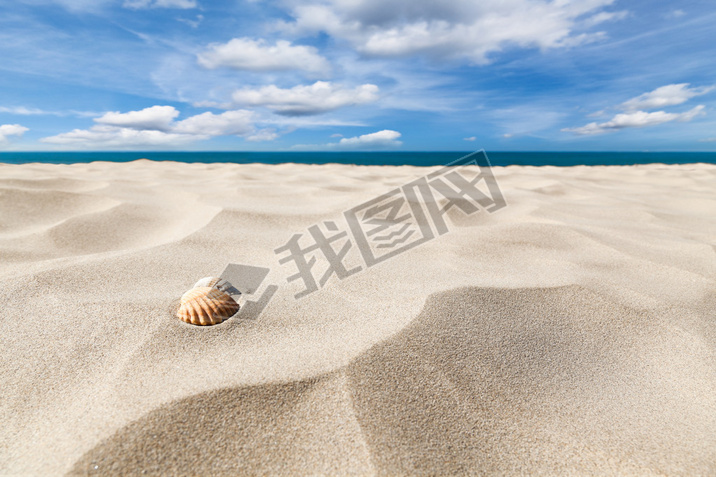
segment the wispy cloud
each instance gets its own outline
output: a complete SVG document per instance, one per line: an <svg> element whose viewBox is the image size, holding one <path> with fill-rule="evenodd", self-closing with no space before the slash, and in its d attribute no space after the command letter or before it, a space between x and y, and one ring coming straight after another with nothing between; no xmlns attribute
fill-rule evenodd
<svg viewBox="0 0 716 477"><path fill-rule="evenodd" d="M18 115L27 115L25 116L34 115L62 115L56 112L47 111L37 108L28 108L23 106L9 107L0 106L0 112Z"/></svg>
<svg viewBox="0 0 716 477"><path fill-rule="evenodd" d="M62 117L68 116L89 117L97 116L99 113L91 111L77 111L73 110L65 111L50 111L32 107L18 106L8 107L0 106L0 113L5 113L24 116L37 116L46 115Z"/></svg>
<svg viewBox="0 0 716 477"><path fill-rule="evenodd" d="M279 137L279 133L274 129L268 128L266 129L259 130L253 134L246 136L246 140L252 142L262 142L273 141Z"/></svg>
<svg viewBox="0 0 716 477"><path fill-rule="evenodd" d="M293 129L299 128L306 129L311 129L331 127L365 127L369 125L365 122L356 120L351 120L322 116L287 116L267 115L261 116L257 114L256 121L257 124L272 125Z"/></svg>
<svg viewBox="0 0 716 477"><path fill-rule="evenodd" d="M600 12L588 18L582 22L582 26L586 28L592 27L605 22L610 21L615 21L622 20L629 16L629 12L625 10L613 12L607 11Z"/></svg>
<svg viewBox="0 0 716 477"><path fill-rule="evenodd" d="M488 113L493 119L494 124L500 128L504 133L510 135L505 137L534 135L552 128L561 122L564 116L563 112L556 110L559 105L553 104L546 104L542 102L534 102L530 103L526 101L520 104L506 108L496 109Z"/></svg>
<svg viewBox="0 0 716 477"><path fill-rule="evenodd" d="M55 4L60 6L71 12L84 12L97 13L114 1L112 0L15 0L19 3L25 3L31 5L48 5Z"/></svg>
<svg viewBox="0 0 716 477"><path fill-rule="evenodd" d="M665 107L685 103L691 98L705 94L713 90L715 86L689 88L689 83L681 83L679 84L672 84L660 87L650 92L644 93L621 104L621 108L627 110L646 110Z"/></svg>
<svg viewBox="0 0 716 477"><path fill-rule="evenodd" d="M185 9L191 9L199 7L196 0L125 0L123 4L124 8L135 9L160 8Z"/></svg>
<svg viewBox="0 0 716 477"><path fill-rule="evenodd" d="M704 114L705 105L699 105L687 111L681 112L667 112L663 110L648 112L648 110L683 104L694 97L703 95L713 90L714 86L689 88L689 83L679 83L666 85L632 98L620 104L616 108L625 111L614 116L611 120L599 123L592 122L580 127L562 128L562 132L572 132L579 135L593 135L630 128L640 128L657 125L673 121L686 122L690 121L696 117Z"/></svg>
<svg viewBox="0 0 716 477"><path fill-rule="evenodd" d="M686 15L685 11L681 9L674 9L669 12L665 15L667 19L668 18L673 19L680 18Z"/></svg>
<svg viewBox="0 0 716 477"><path fill-rule="evenodd" d="M177 21L184 23L195 29L203 22L204 18L203 14L199 14L194 18L196 19L177 18Z"/></svg>
<svg viewBox="0 0 716 477"><path fill-rule="evenodd" d="M663 111L649 112L639 111L617 114L609 121L601 123L593 122L581 127L573 128L566 128L562 130L572 132L581 135L593 135L628 128L639 128L661 124L673 121L690 121L697 116L703 114L704 105L699 105L688 111L681 113L668 113Z"/></svg>

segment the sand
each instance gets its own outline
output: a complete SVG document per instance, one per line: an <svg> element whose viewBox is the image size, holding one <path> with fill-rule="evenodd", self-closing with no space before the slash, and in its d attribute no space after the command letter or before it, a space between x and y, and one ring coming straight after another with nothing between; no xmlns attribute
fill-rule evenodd
<svg viewBox="0 0 716 477"><path fill-rule="evenodd" d="M563 474L716 475L716 166L700 164L615 167L515 167L493 168L509 206L492 214L449 212L450 232L340 281L334 276L318 291L296 301L302 281L286 282L294 267L279 264L274 249L316 224L341 220L343 212L436 169L389 167L153 163L145 160L124 164L0 165L0 474L37 475L88 474L112 475L335 474ZM279 286L261 315L238 316L214 327L194 327L170 315L179 297L201 277L219 274L229 262L271 268L265 283Z"/></svg>

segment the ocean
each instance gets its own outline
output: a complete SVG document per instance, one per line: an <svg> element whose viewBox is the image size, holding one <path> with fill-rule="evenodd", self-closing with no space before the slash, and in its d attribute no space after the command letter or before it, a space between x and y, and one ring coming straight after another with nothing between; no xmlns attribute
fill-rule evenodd
<svg viewBox="0 0 716 477"><path fill-rule="evenodd" d="M191 163L264 163L269 164L292 163L317 164L336 163L366 165L400 165L431 166L447 164L473 151L415 152L262 152L161 151L163 152L0 152L0 163L20 164L37 162L58 164L85 163L96 161L127 162L143 158L158 161L173 161ZM716 152L502 152L485 151L492 165L501 166L512 165L555 166L594 165L624 165L658 163L671 164L702 163L716 164Z"/></svg>

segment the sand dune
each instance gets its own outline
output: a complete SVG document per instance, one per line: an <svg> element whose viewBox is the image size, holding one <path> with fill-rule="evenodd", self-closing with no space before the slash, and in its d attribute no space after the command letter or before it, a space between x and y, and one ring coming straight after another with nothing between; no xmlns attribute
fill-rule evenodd
<svg viewBox="0 0 716 477"><path fill-rule="evenodd" d="M340 220L344 211L433 170L410 167L192 164L137 162L126 164L0 165L0 387L0 474L131 474L334 473L639 474L702 475L716 473L716 192L716 165L554 168L516 167L494 168L509 206L493 214L448 212L451 232L341 281L331 278L324 288L298 301L299 282L286 283L291 268L280 266L273 250L314 224ZM267 282L280 287L260 316L239 315L220 325L200 329L180 322L170 314L178 298L200 277L220 273L228 262L270 267Z"/></svg>

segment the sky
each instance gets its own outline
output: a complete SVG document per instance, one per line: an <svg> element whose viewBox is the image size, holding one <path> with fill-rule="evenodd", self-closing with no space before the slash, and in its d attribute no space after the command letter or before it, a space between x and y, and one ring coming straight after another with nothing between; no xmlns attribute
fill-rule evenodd
<svg viewBox="0 0 716 477"><path fill-rule="evenodd" d="M0 151L170 150L253 151L433 150L556 151L716 151L716 4L711 0L694 1L614 0L303 0L0 0Z"/></svg>

